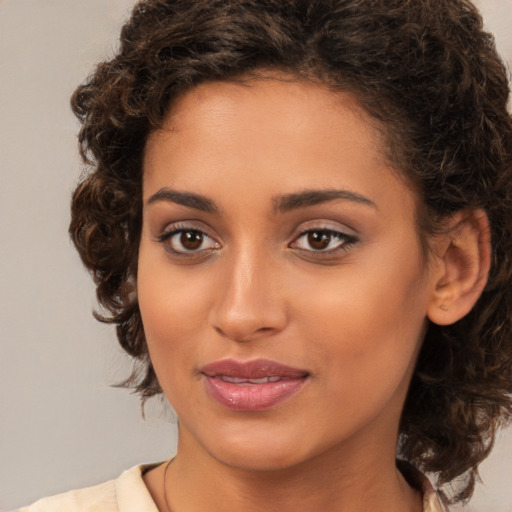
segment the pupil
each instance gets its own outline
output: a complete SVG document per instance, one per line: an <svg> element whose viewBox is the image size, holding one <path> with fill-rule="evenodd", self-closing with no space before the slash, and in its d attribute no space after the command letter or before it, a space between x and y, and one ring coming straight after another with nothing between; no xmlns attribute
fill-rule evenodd
<svg viewBox="0 0 512 512"><path fill-rule="evenodd" d="M310 232L308 235L308 241L311 247L317 249L324 249L329 246L330 240L330 235L324 232Z"/></svg>
<svg viewBox="0 0 512 512"><path fill-rule="evenodd" d="M201 245L203 241L203 237L202 234L196 231L187 231L182 233L180 237L180 241L183 247L190 250L198 249Z"/></svg>

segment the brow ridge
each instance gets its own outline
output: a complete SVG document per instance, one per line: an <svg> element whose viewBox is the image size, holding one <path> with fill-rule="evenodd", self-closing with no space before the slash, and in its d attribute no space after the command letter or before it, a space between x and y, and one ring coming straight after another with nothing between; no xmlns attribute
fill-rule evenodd
<svg viewBox="0 0 512 512"><path fill-rule="evenodd" d="M202 195L190 192L184 192L175 190L167 187L163 187L147 199L146 204L149 205L162 201L172 202L187 207L210 213L218 214L220 211L219 207L210 199Z"/></svg>
<svg viewBox="0 0 512 512"><path fill-rule="evenodd" d="M285 213L289 211L301 208L308 207L336 200L345 200L368 206L378 210L377 205L370 199L358 193L349 190L328 189L324 190L306 190L299 192L276 197L273 200L275 212Z"/></svg>

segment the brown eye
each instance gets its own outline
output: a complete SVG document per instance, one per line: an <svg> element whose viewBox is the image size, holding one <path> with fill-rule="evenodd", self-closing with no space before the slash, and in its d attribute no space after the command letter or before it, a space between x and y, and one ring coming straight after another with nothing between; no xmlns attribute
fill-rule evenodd
<svg viewBox="0 0 512 512"><path fill-rule="evenodd" d="M202 232L196 231L183 231L180 236L180 242L182 246L187 250L191 251L196 250L200 248L203 242L204 237Z"/></svg>
<svg viewBox="0 0 512 512"><path fill-rule="evenodd" d="M323 231L312 231L307 234L308 243L311 248L318 250L322 250L326 249L329 245L333 237L330 233Z"/></svg>
<svg viewBox="0 0 512 512"><path fill-rule="evenodd" d="M328 229L313 229L304 232L292 242L291 247L310 252L311 254L318 253L322 253L326 255L333 255L342 250L346 250L359 240L356 237L340 231Z"/></svg>
<svg viewBox="0 0 512 512"><path fill-rule="evenodd" d="M178 228L162 235L158 237L158 241L162 244L167 252L179 256L206 255L211 251L220 248L220 244L201 230L195 229L180 229Z"/></svg>

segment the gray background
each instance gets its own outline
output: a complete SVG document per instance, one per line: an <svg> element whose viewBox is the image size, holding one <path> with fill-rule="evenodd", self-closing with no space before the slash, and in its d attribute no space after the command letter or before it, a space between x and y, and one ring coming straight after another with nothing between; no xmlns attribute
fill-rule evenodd
<svg viewBox="0 0 512 512"><path fill-rule="evenodd" d="M110 387L130 372L130 364L117 347L112 329L94 321L90 314L94 304L93 287L67 237L70 193L79 176L80 166L76 150L77 124L68 108L70 94L92 69L95 63L113 53L121 21L128 15L133 0L0 0L0 294L1 337L0 352L0 510L6 510L32 501L39 497L99 482L117 476L122 470L138 463L163 460L174 451L176 431L169 408L157 401L149 405L145 422L141 417L138 399L124 390ZM492 455L481 467L485 485L480 485L468 509L489 512L512 512L512 432L510 428L499 440ZM512 64L512 0L479 0L488 28L494 31L502 54Z"/></svg>

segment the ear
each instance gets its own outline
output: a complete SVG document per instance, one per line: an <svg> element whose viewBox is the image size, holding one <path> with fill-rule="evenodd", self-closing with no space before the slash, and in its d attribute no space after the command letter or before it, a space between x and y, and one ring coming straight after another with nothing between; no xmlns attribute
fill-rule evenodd
<svg viewBox="0 0 512 512"><path fill-rule="evenodd" d="M431 263L432 281L432 291L428 305L427 316L433 322L439 325L449 325L461 319L473 308L484 288L489 274L491 255L491 239L488 218L484 211L478 209L460 211L454 214L448 221L446 230L440 235L434 236L433 247L434 258Z"/></svg>

